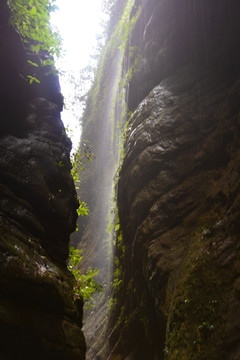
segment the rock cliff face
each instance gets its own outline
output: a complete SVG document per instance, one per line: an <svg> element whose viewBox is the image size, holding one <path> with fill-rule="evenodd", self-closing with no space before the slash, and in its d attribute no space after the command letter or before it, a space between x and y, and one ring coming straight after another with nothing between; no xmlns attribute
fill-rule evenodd
<svg viewBox="0 0 240 360"><path fill-rule="evenodd" d="M239 181L239 154L240 35L239 26L240 6L238 1L220 1L136 0L132 12L132 17L140 4L142 10L130 37L129 49L137 49L137 56L125 55L126 72L139 56L136 71L128 83L128 108L133 111L130 121L125 146L125 154L118 184L117 200L122 237L118 237L116 249L115 287L106 339L103 344L99 344L94 356L98 359L119 360L150 360L209 359L236 360L240 358L239 333L240 324L239 269L239 218L240 214Z"/></svg>
<svg viewBox="0 0 240 360"><path fill-rule="evenodd" d="M240 358L239 335L239 210L239 43L239 23L240 7L238 3L221 2L167 1L146 1L143 5L142 12L134 31L132 42L141 48L142 60L130 84L129 97L129 106L136 109L131 119L125 147L126 152L120 176L118 191L118 207L126 254L120 259L123 283L117 293L118 307L112 319L114 329L110 335L111 359L236 359Z"/></svg>
<svg viewBox="0 0 240 360"><path fill-rule="evenodd" d="M1 151L0 168L0 282L1 289L0 300L0 327L1 331L0 348L0 358L5 359L85 359L85 341L81 330L82 314L82 304L74 303L72 295L73 279L65 264L68 254L69 235L75 229L77 200L73 181L70 173L71 167L69 156L71 145L60 118L60 112L62 108L62 101L57 78L50 74L47 67L38 69L38 77L41 81L40 85L29 84L26 78L32 71L27 62L27 51L23 46L19 36L8 24L9 13L6 1L0 3L0 147Z"/></svg>
<svg viewBox="0 0 240 360"><path fill-rule="evenodd" d="M239 217L239 175L238 171L239 151L239 124L238 109L233 110L232 101L239 96L239 82L230 86L220 80L208 76L200 79L185 69L159 84L140 105L133 115L126 147L126 154L120 178L118 198L120 218L126 250L122 263L124 284L120 290L121 303L124 308L121 315L121 322L126 321L124 338L128 338L129 351L136 347L131 358L184 359L237 359L239 355L238 323L235 312L239 305L237 285L239 281L238 221ZM121 347L118 339L121 352L126 350L126 346ZM139 340L143 347L139 353ZM203 96L198 96L199 87Z"/></svg>

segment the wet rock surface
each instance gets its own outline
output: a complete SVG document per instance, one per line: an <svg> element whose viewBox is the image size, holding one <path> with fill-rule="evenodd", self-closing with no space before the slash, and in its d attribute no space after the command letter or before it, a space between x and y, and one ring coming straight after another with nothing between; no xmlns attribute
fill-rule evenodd
<svg viewBox="0 0 240 360"><path fill-rule="evenodd" d="M123 264L124 271L123 275L124 283L118 295L121 299L120 303L124 310L121 316L129 321L120 329L114 337L118 351L114 348L113 353L128 353L124 348L126 340L130 350L135 347L134 354L131 359L163 358L168 359L235 359L239 356L238 333L239 323L233 315L238 303L234 284L239 281L239 252L238 248L239 234L239 166L239 108L232 112L231 101L238 94L239 82L231 84L225 83L219 78L207 77L199 79L198 72L182 69L173 76L161 82L139 106L133 115L126 143L126 154L120 176L118 197L119 213L126 249ZM139 353L139 341L144 348ZM130 331L135 332L135 337L131 338ZM198 89L202 95L197 96Z"/></svg>
<svg viewBox="0 0 240 360"><path fill-rule="evenodd" d="M132 17L139 12L139 16L129 38L129 46L126 50L120 87L125 87L128 110L132 111L125 146L125 155L116 187L119 218L114 254L113 285L114 289L108 304L108 323L103 321L104 305L100 304L98 310L86 326L90 342L88 356L89 360L236 360L240 358L239 337L239 214L239 151L240 37L239 24L240 8L238 0L229 1L159 0L136 0L132 9ZM98 176L103 171L108 172L106 144L106 117L101 115L101 110L108 97L103 90L110 77L114 77L111 67L112 59L109 55L101 71L101 80L93 91L97 96L97 108L91 107L94 103L88 102L89 116L86 116L84 138L97 145L96 160L96 172L90 170L85 179L86 189L90 201L104 195L94 209L96 217L93 223L97 231L86 225L86 250L93 264L98 253L103 260L107 260L107 251L99 246L102 237L99 218L107 218L107 210L98 204L105 202L111 187L101 179L104 190L98 191L100 182ZM120 7L125 5L125 1L119 1Z"/></svg>
<svg viewBox="0 0 240 360"><path fill-rule="evenodd" d="M125 146L125 154L118 185L118 205L120 222L123 235L123 244L115 250L120 262L121 274L118 279L122 282L113 296L117 299L111 313L108 340L98 358L142 360L159 359L175 360L184 359L222 359L232 360L240 358L238 316L239 300L238 293L239 271L239 138L239 33L236 20L240 10L239 5L235 2L230 5L224 0L219 7L216 3L185 1L178 5L176 1L145 1L131 41L131 46L138 45L143 56L139 63L140 67L131 80L129 91L129 107L135 109L131 118ZM228 63L230 53L232 64Z"/></svg>
<svg viewBox="0 0 240 360"><path fill-rule="evenodd" d="M224 73L229 77L234 76L239 72L239 66L236 57L239 58L239 17L240 13L238 0L234 0L230 3L226 0L220 1L214 0L210 2L206 0L199 1L191 0L184 0L180 2L177 0L135 0L136 9L139 5L141 8L140 16L133 31L130 44L137 51L139 58L136 68L136 71L129 84L129 90L128 105L131 110L135 109L139 104L160 81L174 73L178 69L184 66L195 65L213 72L218 71ZM129 57L130 65L134 63L135 57Z"/></svg>
<svg viewBox="0 0 240 360"><path fill-rule="evenodd" d="M1 48L0 65L1 74L0 93L0 109L0 225L0 327L1 331L0 348L0 358L6 359L85 359L85 340L81 330L82 322L82 304L74 301L72 296L73 278L66 266L70 233L74 231L77 216L76 211L78 204L74 184L70 173L71 167L69 157L71 142L67 137L60 116L62 101L57 78L51 76L46 68L39 69L42 81L39 86L35 85L31 88L23 75L28 69L25 50L18 35L8 24L8 11L5 0L0 5Z"/></svg>

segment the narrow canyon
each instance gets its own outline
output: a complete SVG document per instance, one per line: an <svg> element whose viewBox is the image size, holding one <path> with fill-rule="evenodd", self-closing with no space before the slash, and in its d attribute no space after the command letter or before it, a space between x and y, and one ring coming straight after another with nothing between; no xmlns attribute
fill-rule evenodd
<svg viewBox="0 0 240 360"><path fill-rule="evenodd" d="M93 84L87 96L85 109L82 119L82 134L79 138L84 169L79 172L79 189L75 189L70 158L71 144L61 120L63 100L57 74L51 71L50 65L35 67L49 57L48 52L33 53L10 22L11 8L8 1L1 0L0 7L0 283L0 358L4 360L20 359L53 360L240 360L240 102L240 0L112 0L105 45L100 54ZM93 306L85 309L82 298L73 295L74 277L68 267L69 244L82 251L83 257L79 269L84 273L89 268L98 268L97 281L104 291L93 295ZM78 198L87 204L90 215L77 218ZM95 159L88 162L90 150Z"/></svg>

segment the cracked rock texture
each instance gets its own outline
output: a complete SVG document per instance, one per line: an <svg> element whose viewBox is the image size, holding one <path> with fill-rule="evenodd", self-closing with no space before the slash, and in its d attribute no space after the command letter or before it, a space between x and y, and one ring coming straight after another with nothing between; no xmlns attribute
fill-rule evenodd
<svg viewBox="0 0 240 360"><path fill-rule="evenodd" d="M117 209L119 217L116 232L113 265L113 293L97 300L97 311L92 310L85 327L88 334L88 360L240 360L240 261L239 243L240 197L239 167L240 155L240 5L239 0L138 0L134 2L118 0L111 25L113 30L125 5L130 6L132 19L139 14L134 27L131 21L117 34L129 35L129 41L125 50L121 78L118 71L120 104L124 96L127 104L127 112L131 112L125 144L125 153L116 187ZM93 210L94 219L88 220L81 219L81 231L74 240L75 244L81 246L87 255L84 266L104 266L108 257L102 221L108 218L107 205L111 187L105 180L105 174L109 174L109 156L108 143L114 144L112 135L119 126L120 107L111 108L111 125L104 110L117 99L108 96L114 93L110 85L116 75L117 58L113 51L108 53L99 69L100 76L88 100L83 125L83 139L89 140L96 152L95 164L88 167L82 178L80 197L85 200Z"/></svg>
<svg viewBox="0 0 240 360"><path fill-rule="evenodd" d="M135 1L143 7L130 41L130 46L137 46L141 55L137 71L130 82L128 103L133 112L130 122L125 145L125 154L118 185L118 207L123 243L117 245L116 254L119 258L121 275L117 279L122 281L113 294L116 302L112 309L107 340L102 350L98 353L99 359L120 360L216 360L236 360L240 358L240 300L239 293L240 273L239 230L240 208L239 176L240 146L240 88L239 23L240 7L238 2L218 1L150 1Z"/></svg>
<svg viewBox="0 0 240 360"><path fill-rule="evenodd" d="M239 280L239 165L239 120L238 111L230 112L231 97L239 96L239 82L224 85L219 79L206 78L201 80L187 69L183 69L172 77L162 81L139 106L133 115L126 145L126 155L120 176L118 197L120 218L126 247L124 260L122 260L124 285L119 291L120 303L124 308L121 318L125 325L118 336L128 340L129 351L136 347L131 359L163 358L168 359L237 359L239 355L239 339L237 335L239 326L234 314L240 302L235 287ZM116 348L127 349L118 338ZM200 86L204 98L196 96ZM199 102L204 101L204 105L199 109ZM130 336L130 332L135 332L135 336Z"/></svg>
<svg viewBox="0 0 240 360"><path fill-rule="evenodd" d="M1 151L0 164L0 325L1 332L0 347L1 359L75 359L85 359L85 340L81 330L82 314L82 302L74 302L72 295L73 278L66 266L70 233L75 230L77 201L74 184L70 173L71 165L69 158L71 143L65 134L65 130L60 118L60 112L62 108L62 99L57 78L50 74L47 67L38 69L38 77L41 81L40 85L29 85L25 78L32 71L27 62L27 54L28 50L24 48L19 36L8 24L9 13L6 1L0 3L0 147Z"/></svg>

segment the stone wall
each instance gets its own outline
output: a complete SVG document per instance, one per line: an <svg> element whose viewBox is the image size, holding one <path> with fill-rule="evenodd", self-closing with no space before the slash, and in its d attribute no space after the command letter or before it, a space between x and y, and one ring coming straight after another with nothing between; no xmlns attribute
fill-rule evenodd
<svg viewBox="0 0 240 360"><path fill-rule="evenodd" d="M107 342L99 357L114 360L165 359L172 360L215 359L234 360L240 357L239 338L239 220L240 213L239 202L239 67L239 21L240 7L238 2L196 1L149 1L141 1L142 11L131 39L130 46L137 46L141 55L137 71L130 82L129 95L129 107L134 110L130 123L125 146L125 155L118 186L118 203L120 222L123 235L123 245L117 246L116 253L120 259L121 283L113 295L117 302L112 311Z"/></svg>
<svg viewBox="0 0 240 360"><path fill-rule="evenodd" d="M86 326L90 339L88 356L89 360L236 360L240 358L239 337L240 320L239 271L239 149L240 33L239 28L240 8L239 1L217 0L136 0L131 12L132 18L141 6L140 14L132 32L125 26L125 36L129 35L129 41L122 67L123 71L119 89L125 88L128 108L132 113L126 138L124 158L116 188L119 220L115 250L114 289L110 299L101 295L96 312L92 311ZM107 119L103 112L108 100L106 88L111 83L115 59L109 42L107 46L109 53L99 70L99 81L95 81L84 118L84 137L97 149L95 163L83 172L80 193L93 208L94 217L89 226L82 220L86 232L81 240L78 234L73 240L77 244L83 239L82 246L89 256L85 260L85 268L89 259L95 262L98 255L103 262L108 255L100 243L105 239L100 230L100 219L106 220L107 212L102 204L111 190L107 183L103 191L99 184L104 185L102 173L108 173L109 153L106 149L107 139L105 130ZM119 9L128 2L118 0ZM117 118L117 111L112 111L111 120ZM132 74L130 70L133 64L136 71Z"/></svg>
<svg viewBox="0 0 240 360"><path fill-rule="evenodd" d="M5 359L85 359L85 341L81 330L82 314L82 302L74 302L72 295L73 278L66 266L70 233L74 231L77 216L76 211L78 204L73 180L70 173L71 167L69 156L72 142L67 138L60 116L63 103L57 77L53 75L48 67L37 69L36 75L26 61L31 55L28 49L23 46L19 34L10 27L8 22L9 11L5 0L0 3L0 147L1 151L0 166L0 282L1 289L0 300L0 327L1 331L0 348L0 358ZM40 80L40 84L29 84L28 75L34 75Z"/></svg>

